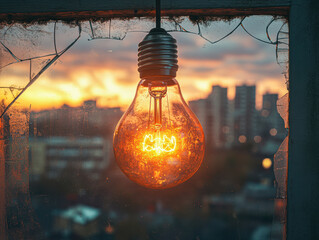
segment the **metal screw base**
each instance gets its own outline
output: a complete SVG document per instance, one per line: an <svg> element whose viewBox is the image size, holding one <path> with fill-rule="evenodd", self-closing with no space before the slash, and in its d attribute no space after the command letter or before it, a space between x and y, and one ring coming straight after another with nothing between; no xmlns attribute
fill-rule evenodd
<svg viewBox="0 0 319 240"><path fill-rule="evenodd" d="M176 40L162 28L154 28L147 34L143 40L139 45L138 52L138 70L140 73L140 78L145 79L159 79L168 78L170 79L176 77L176 73L178 69L177 61L177 47Z"/></svg>

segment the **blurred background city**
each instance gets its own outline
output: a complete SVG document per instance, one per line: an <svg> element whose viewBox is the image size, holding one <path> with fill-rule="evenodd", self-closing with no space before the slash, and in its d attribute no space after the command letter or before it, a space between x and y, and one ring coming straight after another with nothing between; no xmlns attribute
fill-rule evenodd
<svg viewBox="0 0 319 240"><path fill-rule="evenodd" d="M53 71L49 71L20 98L20 106L26 110L11 109L3 118L1 146L6 160L5 170L7 195L7 226L10 236L20 236L21 232L32 239L57 240L164 240L281 240L283 235L285 201L276 198L278 184L274 175L274 155L288 134L283 118L278 112L278 100L287 92L282 71L275 61L275 46L257 42L242 30L233 34L217 47L191 35L176 33L180 53L178 79L186 100L202 124L206 140L206 149L204 161L197 173L188 181L172 189L160 190L146 189L128 180L118 167L114 159L112 143L113 132L117 123L132 99L138 80L138 74L136 70L137 44L145 34L141 33L131 34L122 42L110 42L96 41L94 47L88 47L87 39L80 39L78 45L55 66ZM1 71L1 76L9 82L21 83L30 67L22 62ZM248 17L245 24L256 36L264 37L264 29L270 17ZM219 22L211 25L216 31L202 30L213 35L224 36L238 21L234 23ZM66 35L72 35L72 29L66 31L64 26L57 25L63 33L59 43L66 43ZM27 53L28 49L21 40L16 52ZM20 31L12 27L6 30L7 38ZM54 46L46 40L42 49ZM8 92L3 94L5 101L12 95ZM49 25L35 30L47 30ZM140 30L144 30L144 24L140 23ZM12 88L11 92L14 97L16 90Z"/></svg>
<svg viewBox="0 0 319 240"><path fill-rule="evenodd" d="M66 239L248 239L252 240L281 239L281 225L276 216L275 207L280 208L282 203L274 201L275 193L273 168L273 156L287 134L284 123L277 110L278 94L263 94L261 111L255 108L256 86L241 85L237 86L234 100L227 99L227 89L220 86L213 86L207 98L189 102L190 106L199 118L206 136L206 156L200 170L187 182L173 189L163 190L144 189L127 179L117 166L113 155L112 142L113 131L123 112L118 108L98 108L94 100L85 101L82 106L72 107L65 105L57 109L31 112L29 125L30 189L32 204L42 228L42 237L59 240Z"/></svg>

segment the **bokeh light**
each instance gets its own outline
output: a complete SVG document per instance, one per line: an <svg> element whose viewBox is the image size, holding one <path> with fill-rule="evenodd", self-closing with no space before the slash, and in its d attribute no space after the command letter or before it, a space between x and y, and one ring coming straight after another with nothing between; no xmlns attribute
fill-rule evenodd
<svg viewBox="0 0 319 240"><path fill-rule="evenodd" d="M241 143L245 143L247 140L246 136L242 135L240 137L239 135L238 141Z"/></svg>
<svg viewBox="0 0 319 240"><path fill-rule="evenodd" d="M273 128L272 129L271 128L269 132L271 136L276 136L277 134L277 129Z"/></svg>
<svg viewBox="0 0 319 240"><path fill-rule="evenodd" d="M268 169L272 166L272 162L270 158L265 158L264 160L263 158L262 165L264 169Z"/></svg>

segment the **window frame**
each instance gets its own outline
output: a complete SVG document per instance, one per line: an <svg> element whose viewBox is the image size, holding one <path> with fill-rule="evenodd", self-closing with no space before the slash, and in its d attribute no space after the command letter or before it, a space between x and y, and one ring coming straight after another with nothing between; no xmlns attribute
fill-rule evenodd
<svg viewBox="0 0 319 240"><path fill-rule="evenodd" d="M319 211L319 154L317 150L319 143L319 93L319 74L317 70L319 51L318 44L319 32L316 28L319 24L319 17L316 12L319 8L319 3L311 0L275 0L271 1L261 0L229 0L225 1L211 0L201 0L197 1L189 0L163 0L163 15L172 16L220 17L220 19L234 17L252 15L281 15L289 18L289 130L288 158L289 162L287 184L287 221L286 238L290 240L311 239L319 239L319 219L318 215ZM108 19L112 18L154 16L155 1L131 0L116 1L104 0L83 1L73 0L67 1L31 0L23 3L19 0L13 0L0 3L0 23L22 22L27 23L54 20L72 21L104 18ZM0 236L6 236L5 202L5 185L4 156L0 156Z"/></svg>

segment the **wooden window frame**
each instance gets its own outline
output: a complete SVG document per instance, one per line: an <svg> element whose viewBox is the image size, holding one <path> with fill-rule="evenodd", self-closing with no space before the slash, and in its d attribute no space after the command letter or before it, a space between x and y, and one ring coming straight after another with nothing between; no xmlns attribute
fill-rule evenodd
<svg viewBox="0 0 319 240"><path fill-rule="evenodd" d="M279 15L286 16L289 20L289 135L288 156L289 160L287 186L287 240L314 239L319 239L319 153L318 149L319 143L319 71L317 71L319 64L319 32L317 28L319 24L319 1L303 0L209 0L162 0L163 15L170 16L191 16L200 17L213 16L224 18L253 15ZM42 21L57 20L71 21L92 19L97 20L101 18L106 19L110 18L154 16L155 1L131 0L114 1L108 0L57 0L53 1L47 0L13 0L0 3L0 22L4 23L19 22L29 23ZM1 213L5 206L0 206L0 235L5 237L5 220ZM0 170L0 182L4 177ZM2 193L4 186L2 182L0 189Z"/></svg>

